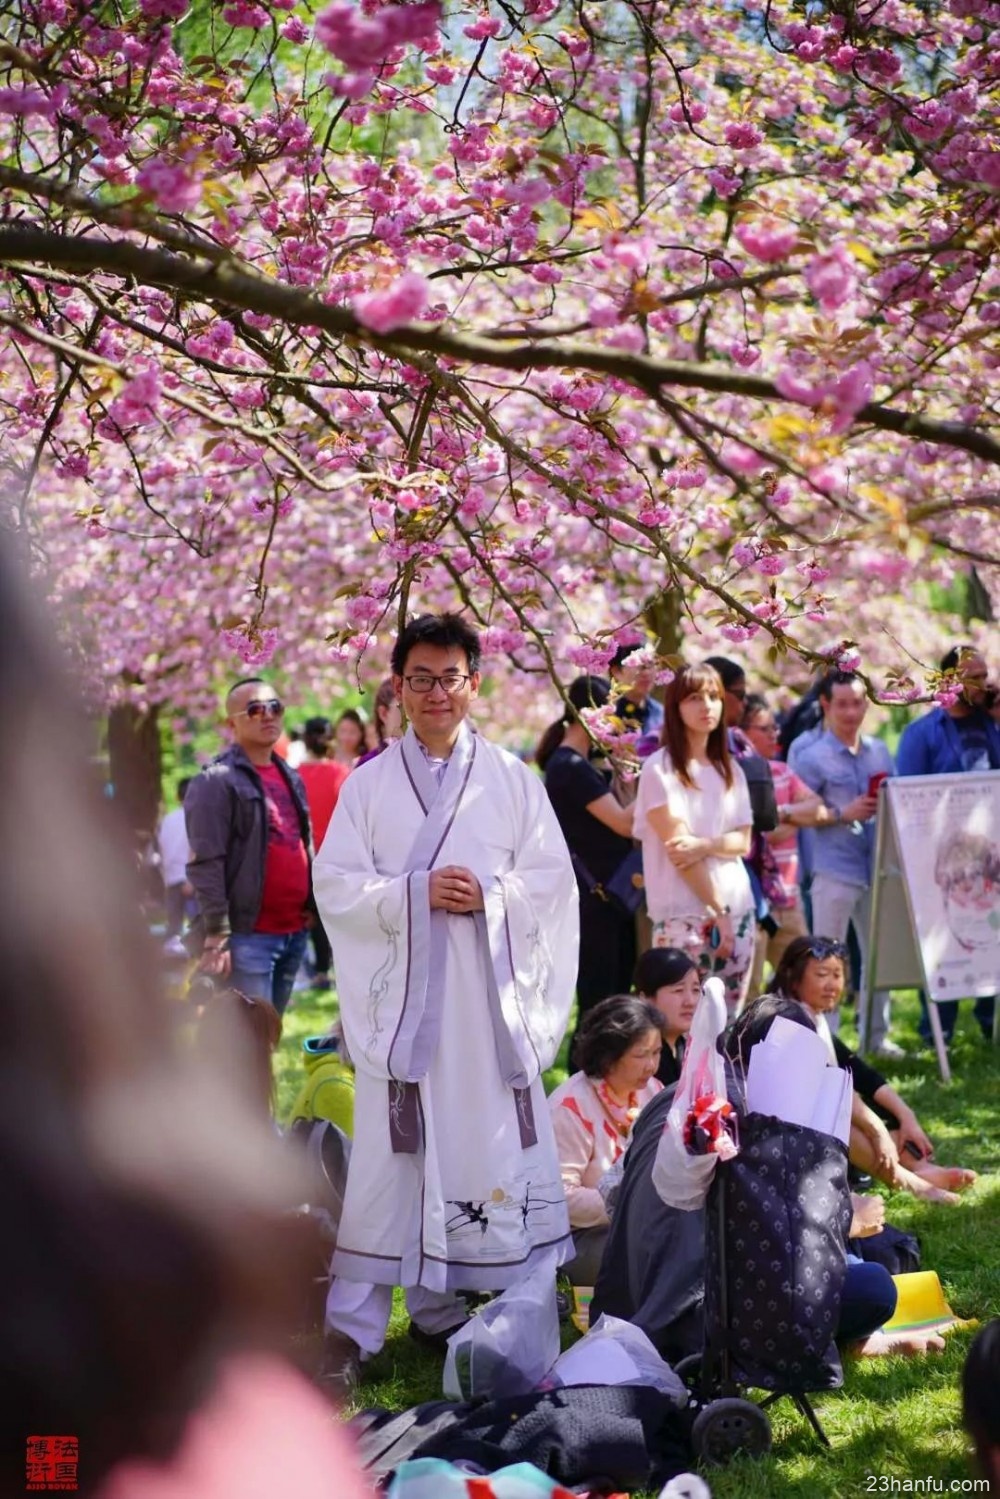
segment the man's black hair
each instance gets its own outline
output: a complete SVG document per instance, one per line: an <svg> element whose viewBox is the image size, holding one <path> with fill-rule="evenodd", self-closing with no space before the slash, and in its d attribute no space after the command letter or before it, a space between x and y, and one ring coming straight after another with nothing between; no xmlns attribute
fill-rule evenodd
<svg viewBox="0 0 1000 1499"><path fill-rule="evenodd" d="M626 660L633 654L643 648L643 642L636 642L631 644L622 645L616 651L609 664L609 671L613 672L621 670Z"/></svg>
<svg viewBox="0 0 1000 1499"><path fill-rule="evenodd" d="M745 681L746 675L745 669L733 660L720 656L711 656L705 660L704 664L712 667L718 674L725 690L729 690L740 681Z"/></svg>
<svg viewBox="0 0 1000 1499"><path fill-rule="evenodd" d="M265 678L255 675L242 678L233 683L229 688L227 692L227 698L239 688L245 685L268 685Z"/></svg>
<svg viewBox="0 0 1000 1499"><path fill-rule="evenodd" d="M970 644L955 645L941 658L940 667L941 672L955 671L966 656L979 654L975 647Z"/></svg>
<svg viewBox="0 0 1000 1499"><path fill-rule="evenodd" d="M817 685L817 696L827 702L832 702L834 688L839 685L850 685L861 680L857 672L835 668L826 672L820 679Z"/></svg>
<svg viewBox="0 0 1000 1499"><path fill-rule="evenodd" d="M426 614L409 621L396 639L391 656L391 670L397 676L403 676L408 656L413 648L422 643L446 649L455 647L464 651L470 673L476 673L480 667L481 651L478 633L461 616L453 613Z"/></svg>

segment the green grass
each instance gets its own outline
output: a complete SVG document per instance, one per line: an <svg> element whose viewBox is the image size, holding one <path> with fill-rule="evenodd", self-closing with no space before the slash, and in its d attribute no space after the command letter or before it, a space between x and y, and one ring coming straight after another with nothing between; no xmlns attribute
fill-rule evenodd
<svg viewBox="0 0 1000 1499"><path fill-rule="evenodd" d="M740 1460L707 1474L715 1499L799 1499L819 1495L850 1499L871 1492L922 1492L913 1481L931 1478L946 1492L950 1481L970 1478L968 1443L961 1428L958 1388L960 1371L973 1331L961 1330L949 1335L945 1354L916 1359L870 1359L847 1363L843 1390L817 1397L815 1403L833 1450L823 1450L789 1401L771 1409L775 1451L766 1460ZM889 1078L913 1107L934 1141L940 1162L973 1167L981 1173L979 1183L953 1208L925 1205L904 1194L891 1194L888 1215L894 1224L920 1237L924 1268L938 1271L949 1303L960 1316L984 1321L1000 1314L1000 1164L997 1160L997 1101L1000 1096L1000 1050L984 1045L968 1004L963 1005L952 1053L953 1081L941 1083L933 1053L918 1051L916 998L908 994L894 1000L894 1033L913 1055L893 1068ZM356 1405L401 1408L441 1396L441 1360L409 1342L401 1293L397 1293L388 1340L380 1355L370 1363ZM301 1079L301 1039L326 1030L337 1011L331 994L298 993L288 1015L276 1066L280 1115L286 1113ZM565 1075L565 1056L545 1079L550 1088ZM845 1028L848 1044L856 1038Z"/></svg>

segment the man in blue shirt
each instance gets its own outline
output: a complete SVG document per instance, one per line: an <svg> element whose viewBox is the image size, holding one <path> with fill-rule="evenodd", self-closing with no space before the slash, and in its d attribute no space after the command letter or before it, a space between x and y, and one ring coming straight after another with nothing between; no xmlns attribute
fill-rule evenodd
<svg viewBox="0 0 1000 1499"><path fill-rule="evenodd" d="M892 775L892 758L882 741L860 732L868 706L863 681L854 673L836 670L827 673L818 686L826 730L796 757L796 770L803 781L819 794L835 816L813 833L812 925L815 935L845 941L849 923L854 927L862 958L862 995L869 958L870 892L873 868L877 795L869 794L874 777ZM873 996L869 1048L881 1059L894 1060L903 1052L889 1037L890 992L877 990ZM859 1026L864 1033L864 1015Z"/></svg>
<svg viewBox="0 0 1000 1499"><path fill-rule="evenodd" d="M961 685L961 693L949 707L938 706L908 726L902 734L897 755L897 774L902 775L921 775L1000 770L1000 729L987 710L989 688L987 662L971 644L952 648L941 660L941 671L953 673Z"/></svg>
<svg viewBox="0 0 1000 1499"><path fill-rule="evenodd" d="M897 773L901 776L951 774L975 771L1000 770L1000 727L989 713L990 695L987 660L971 645L954 646L940 661L941 672L953 674L962 687L959 695L949 707L937 706L907 726L902 735L897 754ZM992 1036L995 996L977 998L974 1014L987 1040ZM958 1000L938 1002L938 1012L946 1042L951 1042L958 1014ZM931 1037L925 997L922 991L920 1033L929 1042Z"/></svg>

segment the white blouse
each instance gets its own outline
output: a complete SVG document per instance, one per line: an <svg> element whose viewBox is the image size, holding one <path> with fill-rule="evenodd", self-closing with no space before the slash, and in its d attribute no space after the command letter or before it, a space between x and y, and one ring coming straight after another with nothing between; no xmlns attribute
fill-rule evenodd
<svg viewBox="0 0 1000 1499"><path fill-rule="evenodd" d="M661 839L651 826L646 815L652 809L665 805L671 817L683 821L693 836L711 838L752 825L753 817L746 779L737 762L732 762L733 783L729 788L715 767L692 761L689 767L693 787L684 786L674 769L665 750L660 749L645 762L640 776L634 823L634 835L641 839L647 909L654 922L682 916L699 916L705 908L682 875L670 861ZM751 909L753 900L749 879L742 859L711 857L705 860L717 898L735 914Z"/></svg>

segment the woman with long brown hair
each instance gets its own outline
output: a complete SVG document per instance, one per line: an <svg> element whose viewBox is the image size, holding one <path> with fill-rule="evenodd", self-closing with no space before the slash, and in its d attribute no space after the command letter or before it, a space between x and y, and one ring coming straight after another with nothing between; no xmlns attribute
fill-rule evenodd
<svg viewBox="0 0 1000 1499"><path fill-rule="evenodd" d="M683 667L666 688L661 748L645 762L640 778L634 832L641 838L647 907L653 926L653 947L678 947L692 956L704 976L715 974L724 980L730 1012L736 1014L745 1000L754 948L755 930L752 890L742 861L750 848L752 813L745 776L729 754L723 710L723 685L714 667Z"/></svg>

